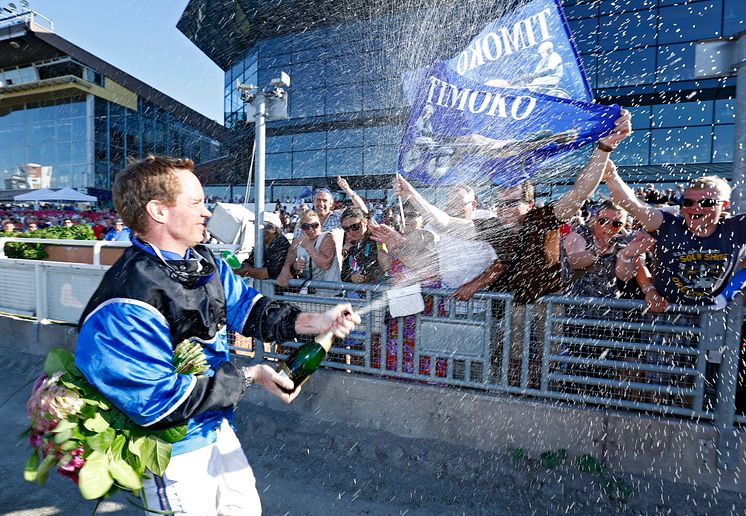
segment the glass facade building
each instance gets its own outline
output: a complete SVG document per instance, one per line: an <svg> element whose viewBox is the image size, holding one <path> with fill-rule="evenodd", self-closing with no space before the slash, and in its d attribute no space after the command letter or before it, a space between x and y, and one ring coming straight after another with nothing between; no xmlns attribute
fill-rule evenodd
<svg viewBox="0 0 746 516"><path fill-rule="evenodd" d="M19 177L27 163L51 168L49 188L68 187L110 190L115 172L125 167L127 158L140 159L152 153L189 157L199 164L222 156L223 127L75 46L51 32L37 28L32 16L24 16L17 20L6 21L8 37L0 38L0 115L0 184L9 189L20 187Z"/></svg>
<svg viewBox="0 0 746 516"><path fill-rule="evenodd" d="M290 74L289 120L268 123L266 170L268 184L301 186L329 182L335 175L353 176L356 188L362 190L385 185L396 170L399 141L408 110L402 94L402 75L437 58L452 57L504 7L486 3L470 18L459 11L462 6L446 3L434 9L402 10L392 6L387 16L367 14L362 3L356 19L340 19L323 10L315 17L304 12L284 12L283 20L296 16L295 24L272 23L272 13L264 12L260 23L247 16L254 2L236 1L236 13L209 0L194 0L188 5L177 26L225 70L225 124L243 145L253 139L245 108L236 89L236 81L264 86L282 70ZM634 111L634 133L613 157L631 182L678 182L707 171L730 177L735 115L735 78L696 80L694 74L695 41L732 36L746 29L746 10L741 0L565 0L563 6L596 98L603 103L617 103ZM575 172L569 169L552 180L566 183ZM249 165L239 163L234 171L245 175ZM269 198L281 197L282 189L270 192ZM234 38L237 31L249 36Z"/></svg>

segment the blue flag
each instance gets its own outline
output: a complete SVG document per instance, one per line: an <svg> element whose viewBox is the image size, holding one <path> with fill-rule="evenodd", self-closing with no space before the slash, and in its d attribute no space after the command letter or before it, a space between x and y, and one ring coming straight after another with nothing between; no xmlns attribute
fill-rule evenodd
<svg viewBox="0 0 746 516"><path fill-rule="evenodd" d="M425 183L437 185L468 181L488 176L501 186L517 185L531 177L542 162L596 140L609 133L620 113L619 106L605 106L536 93L529 90L488 86L466 79L443 62L435 62L426 76L410 114L402 140L398 164L398 171L405 176Z"/></svg>
<svg viewBox="0 0 746 516"><path fill-rule="evenodd" d="M413 100L399 155L398 169L403 175L430 184L448 184L490 176L498 185L511 186L527 180L549 159L558 157L596 140L610 131L621 110L617 105L609 107L593 104L593 96L561 8L557 0L534 0L490 23L456 57L444 62L436 62L427 73L419 71L404 77L406 95Z"/></svg>
<svg viewBox="0 0 746 516"><path fill-rule="evenodd" d="M461 75L476 82L493 86L524 88L540 93L589 102L593 101L593 94L581 65L581 61L562 10L557 0L534 0L487 25L458 56L448 61L448 65Z"/></svg>

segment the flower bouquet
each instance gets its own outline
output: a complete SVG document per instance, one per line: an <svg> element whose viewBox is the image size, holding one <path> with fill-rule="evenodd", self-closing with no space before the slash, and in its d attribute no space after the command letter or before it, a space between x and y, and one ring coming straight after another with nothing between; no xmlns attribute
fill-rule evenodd
<svg viewBox="0 0 746 516"><path fill-rule="evenodd" d="M150 430L137 425L102 396L99 391L86 380L74 364L73 354L67 350L55 347L46 357L43 374L37 379L27 404L31 425L26 431L32 451L25 465L24 479L44 485L50 470L56 466L58 473L75 481L84 499L99 499L108 497L119 489L129 491L137 496L149 471L157 475L163 474L170 460L171 444L183 438L188 430L186 424L159 431ZM184 341L175 348L173 362L175 371L180 374L202 374L209 368L200 344Z"/></svg>

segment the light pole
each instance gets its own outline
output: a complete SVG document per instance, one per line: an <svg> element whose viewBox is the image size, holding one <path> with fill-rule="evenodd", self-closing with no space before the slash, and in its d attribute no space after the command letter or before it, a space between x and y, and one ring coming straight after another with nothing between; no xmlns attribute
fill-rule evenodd
<svg viewBox="0 0 746 516"><path fill-rule="evenodd" d="M290 77L285 72L281 72L280 77L271 80L269 85L263 88L249 84L243 84L237 80L236 87L240 92L243 102L252 107L255 126L255 185L254 189L255 227L254 268L261 268L263 264L263 242L265 191L265 159L266 137L266 120L288 119L288 94L286 90L290 85Z"/></svg>
<svg viewBox="0 0 746 516"><path fill-rule="evenodd" d="M732 156L733 172L732 180L734 189L732 199L733 213L746 213L746 31L742 31L731 38L708 40L697 42L695 49L695 78L721 78L727 76L736 75L736 102L733 152Z"/></svg>

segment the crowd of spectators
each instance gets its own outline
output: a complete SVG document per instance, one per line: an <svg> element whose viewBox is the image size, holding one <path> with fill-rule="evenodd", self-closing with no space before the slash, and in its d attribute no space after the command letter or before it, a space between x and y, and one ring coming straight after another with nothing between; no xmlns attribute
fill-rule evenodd
<svg viewBox="0 0 746 516"><path fill-rule="evenodd" d="M316 190L312 209L304 206L287 218L301 221L294 227L282 224L284 230L295 231L277 281L286 287L290 278L334 279L354 283L419 284L453 289L452 303L469 301L480 290L512 293L514 301L510 362L520 360L522 308L546 294L607 298L627 298L644 300L650 313L664 312L671 304L723 306L718 297L736 272L746 266L746 214L734 214L729 210L731 188L725 180L715 176L702 176L685 185L658 190L652 184L633 190L620 179L610 153L630 132L630 115L624 111L611 135L602 139L569 191L556 201L538 207L530 181L496 189L480 210L473 189L464 184L452 186L442 210L433 205L403 178L397 177L393 193L404 202L401 207L368 206L341 178L338 182L353 204L342 212L327 189ZM603 181L611 194L609 199L590 200ZM403 367L413 370L414 366L403 357ZM276 206L281 217L283 208L281 202Z"/></svg>
<svg viewBox="0 0 746 516"><path fill-rule="evenodd" d="M113 210L81 211L71 208L64 208L32 209L21 206L8 205L0 209L0 216L3 233L7 236L17 233L32 236L34 232L50 228L61 227L72 227L78 225L86 225L91 227L95 237L100 240L128 241L131 237L131 231L123 225L121 218Z"/></svg>

